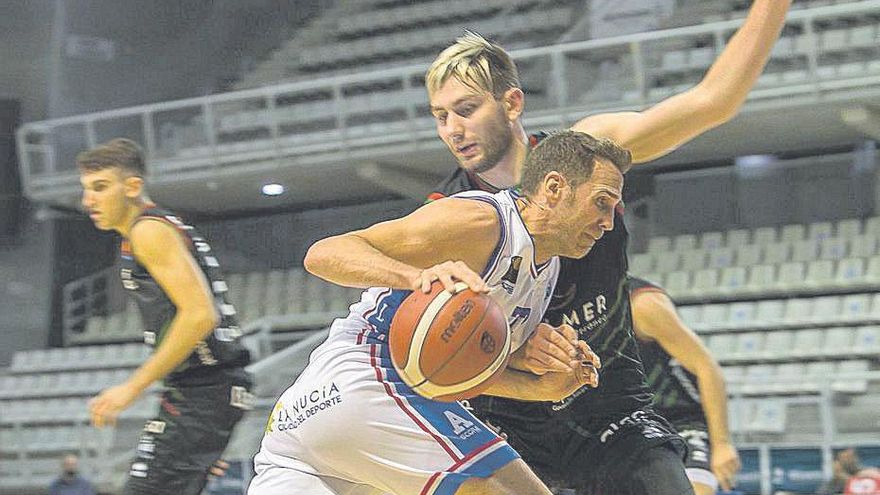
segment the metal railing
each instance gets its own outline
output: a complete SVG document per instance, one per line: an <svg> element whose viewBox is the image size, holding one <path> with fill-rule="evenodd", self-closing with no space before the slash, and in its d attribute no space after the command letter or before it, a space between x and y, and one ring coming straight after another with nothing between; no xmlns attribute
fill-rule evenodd
<svg viewBox="0 0 880 495"><path fill-rule="evenodd" d="M183 177L208 177L217 173L244 173L258 167L296 167L316 165L318 155L354 159L366 157L388 143L403 148L439 147L422 82L425 64L312 80L23 124L16 134L25 193L37 200L51 200L60 193L76 191L74 154L111 137L128 136L143 143L155 180ZM728 38L742 23L738 20L514 51L529 97L528 126L556 126L569 124L589 111L636 108L683 90L698 81ZM777 43L769 66L750 98L785 103L798 96L800 105L858 88L880 89L880 0L866 1L792 11L787 22L786 35ZM849 22L850 28L832 28Z"/></svg>

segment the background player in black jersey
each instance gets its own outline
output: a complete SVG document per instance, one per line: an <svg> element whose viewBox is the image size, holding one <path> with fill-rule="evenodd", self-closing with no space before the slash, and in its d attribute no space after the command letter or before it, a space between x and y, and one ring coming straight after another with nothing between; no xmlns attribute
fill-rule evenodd
<svg viewBox="0 0 880 495"><path fill-rule="evenodd" d="M564 369L573 335L563 335L566 323L598 353L603 363L601 386L595 390L582 389L566 400L555 404L526 403L494 398L473 401L479 415L507 433L510 442L536 471L548 481L562 480L564 486L578 486L590 493L678 494L692 492L681 459L682 442L665 420L654 412L632 327L627 285L626 232L621 208L616 209L614 229L605 233L585 259L564 261L551 306L544 320L560 329L542 328L513 360L512 366L538 373ZM495 190L516 185L525 155L540 137L526 135L521 119L525 103L515 65L505 50L475 35L468 35L442 52L427 71L426 84L438 134L461 165L430 197L437 198L468 189ZM755 0L744 23L697 86L640 112L623 112L589 116L573 124L573 130L611 139L632 152L634 163L645 162L668 153L680 145L734 117L762 71L782 27L791 0Z"/></svg>
<svg viewBox="0 0 880 495"><path fill-rule="evenodd" d="M244 368L250 361L249 353L239 342L240 332L233 307L225 298L227 289L209 243L171 212L158 209L148 198L144 184L145 166L141 147L127 139L115 139L79 154L77 158L83 190L82 204L99 230L116 230L122 237L122 279L124 287L137 303L143 319L145 342L156 347L155 352L123 383L106 389L90 401L91 422L98 427L115 424L116 417L152 384L163 379L168 389L163 393L159 414L144 427L124 493L192 495L200 493L214 461L218 460L227 444L234 426L249 406L251 378Z"/></svg>
<svg viewBox="0 0 880 495"><path fill-rule="evenodd" d="M697 335L683 323L677 314L675 305L662 288L644 279L630 277L631 302L634 327L649 385L655 395L654 408L675 427L678 432L688 443L689 451L685 461L686 471L697 495L712 495L719 485L725 490L730 490L740 466L739 457L735 448L730 441L727 418L727 399L725 383L719 366Z"/></svg>

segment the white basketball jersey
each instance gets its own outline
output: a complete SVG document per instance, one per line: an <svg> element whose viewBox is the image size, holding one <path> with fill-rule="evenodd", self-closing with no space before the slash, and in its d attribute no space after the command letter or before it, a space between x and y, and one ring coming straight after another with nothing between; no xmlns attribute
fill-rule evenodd
<svg viewBox="0 0 880 495"><path fill-rule="evenodd" d="M498 303L508 317L511 331L511 349L515 350L525 342L540 321L548 305L559 271L559 259L555 257L540 265L536 265L534 258L534 243L519 213L516 203L517 193L510 191L502 191L495 194L479 191L470 191L457 194L453 198L481 201L494 206L501 222L501 235L489 260L481 275L490 287L489 295ZM387 334L391 319L397 308L410 291L374 287L364 291L360 301L352 305L347 320L366 322L370 327L372 336L382 342ZM362 342L365 333L351 329L361 329L364 325L334 325L327 342L353 341Z"/></svg>

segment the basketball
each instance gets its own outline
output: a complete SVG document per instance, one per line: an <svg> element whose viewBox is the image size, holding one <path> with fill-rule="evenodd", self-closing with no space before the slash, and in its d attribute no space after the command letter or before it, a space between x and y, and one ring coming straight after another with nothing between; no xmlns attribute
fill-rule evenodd
<svg viewBox="0 0 880 495"><path fill-rule="evenodd" d="M463 282L456 284L454 295L446 291L441 283L435 281L429 293L415 291L402 302L392 321L389 338L393 364L405 382L423 397L440 401L452 401L474 397L489 387L506 365L510 347L509 325L501 307L490 296L469 290Z"/></svg>

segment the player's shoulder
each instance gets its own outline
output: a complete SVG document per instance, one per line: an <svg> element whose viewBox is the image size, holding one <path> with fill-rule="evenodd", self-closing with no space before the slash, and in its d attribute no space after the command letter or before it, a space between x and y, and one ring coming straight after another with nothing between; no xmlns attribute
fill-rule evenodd
<svg viewBox="0 0 880 495"><path fill-rule="evenodd" d="M143 261L163 257L180 251L174 247L180 245L179 240L183 238L180 229L177 225L161 217L147 216L141 216L132 226L128 236L129 245L132 252L138 260Z"/></svg>

